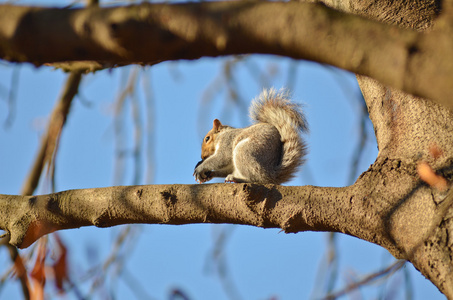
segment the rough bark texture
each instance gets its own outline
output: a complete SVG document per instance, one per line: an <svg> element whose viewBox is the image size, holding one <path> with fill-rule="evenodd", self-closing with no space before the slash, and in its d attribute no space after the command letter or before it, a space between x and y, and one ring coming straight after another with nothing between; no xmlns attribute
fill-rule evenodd
<svg viewBox="0 0 453 300"><path fill-rule="evenodd" d="M237 184L173 185L131 186L66 191L49 195L33 196L16 196L0 195L0 212L4 212L9 218L0 218L0 228L6 229L10 236L10 243L22 248L27 247L40 237L53 231L84 226L108 227L123 224L139 223L160 224L221 223L243 224L269 228L280 228L289 233L304 231L330 231L346 233L380 245L386 248L398 258L405 258L405 253L389 234L385 219L381 218L384 211L389 213L394 210L395 202L381 200L380 192L374 193L360 183L346 188L324 188L311 186L297 187L288 187L275 185ZM410 193L412 188L421 184L416 182L408 189L402 189L399 193L400 198ZM389 181L395 182L395 177L399 177L398 172L390 170L387 174ZM381 169L368 171L366 177L381 173ZM432 217L433 209L427 214ZM386 163L379 168L386 168Z"/></svg>
<svg viewBox="0 0 453 300"><path fill-rule="evenodd" d="M68 191L50 195L27 197L1 195L0 200L0 228L7 230L14 245L25 248L43 235L56 230L93 225L101 227L127 223L152 223L181 224L206 222L244 224L266 227L277 227L289 232L309 230L342 232L381 245L397 257L409 260L449 298L453 299L452 253L453 249L453 191L438 191L421 181L417 172L417 162L424 161L448 180L452 180L453 144L453 117L451 111L439 103L452 107L453 49L451 7L439 15L441 5L436 1L346 1L325 1L336 10L327 8L320 4L235 2L174 5L144 5L125 8L72 10L18 8L11 6L0 6L0 55L3 59L32 62L36 64L82 60L96 61L101 67L132 63L154 63L159 61L245 53L270 53L314 60L335 65L369 77L358 76L378 141L379 153L375 163L351 187L339 188L265 186L245 184L138 186ZM407 94L400 90L433 99L436 103Z"/></svg>
<svg viewBox="0 0 453 300"><path fill-rule="evenodd" d="M375 80L364 76L358 76L358 80L367 105L370 116L374 126L380 154L372 168L383 166L376 174L367 180L369 172L365 173L358 181L379 195L379 202L393 202L393 208L382 216L386 221L387 230L398 249L405 253L404 257L410 261L449 298L453 298L452 249L453 244L451 216L452 212L452 196L432 189L417 180L417 174L414 170L413 164L419 161L425 161L446 178L451 180L451 168L453 157L451 143L453 139L453 113L445 107L386 86ZM440 4L436 1L362 1L343 9L389 24L395 24L401 27L425 31L430 29L440 9ZM417 52L419 43L424 43L436 34L434 30L415 43L413 51ZM451 22L446 11L442 19L438 20L437 28L445 28L444 22ZM408 65L407 77L413 77L420 69ZM434 55L435 51L426 50L426 57L424 64L429 64L428 57ZM433 155L433 147L441 149L442 153L440 157ZM449 38L437 36L437 43L442 44ZM430 74L422 72L426 78L432 78ZM439 88L433 83L432 89ZM435 48L434 39L431 43Z"/></svg>
<svg viewBox="0 0 453 300"><path fill-rule="evenodd" d="M169 5L165 4L143 4L135 6L111 8L61 9L49 9L0 5L0 57L7 60L38 64L54 63L68 69L67 61L91 61L91 64L78 62L74 68L88 67L92 70L133 63L154 64L163 61L235 54L258 53L282 55L299 59L308 59L337 66L355 73L369 76L393 87L453 107L453 91L449 88L453 73L453 49L451 15L447 14L438 21L438 29L428 33L420 33L412 29L422 29L428 26L437 11L434 1L405 1L395 4L389 1L363 1L359 4L340 8L351 10L354 14L337 11L320 4L289 2L238 2L213 2ZM405 25L405 29L369 19L363 16L381 20L387 23Z"/></svg>

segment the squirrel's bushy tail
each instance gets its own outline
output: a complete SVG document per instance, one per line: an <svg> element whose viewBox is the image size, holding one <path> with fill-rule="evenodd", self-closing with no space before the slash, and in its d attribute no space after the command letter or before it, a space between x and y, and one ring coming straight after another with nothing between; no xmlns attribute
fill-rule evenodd
<svg viewBox="0 0 453 300"><path fill-rule="evenodd" d="M304 160L303 158L307 152L306 145L300 136L300 132L308 132L307 122L301 109L300 105L290 102L289 97L289 92L283 88L277 92L274 88L263 91L259 97L254 99L250 108L250 116L252 120L257 123L267 123L276 127L280 134L283 147L281 163L276 168L276 179L279 184L287 181L293 177L295 172L299 166L303 164Z"/></svg>

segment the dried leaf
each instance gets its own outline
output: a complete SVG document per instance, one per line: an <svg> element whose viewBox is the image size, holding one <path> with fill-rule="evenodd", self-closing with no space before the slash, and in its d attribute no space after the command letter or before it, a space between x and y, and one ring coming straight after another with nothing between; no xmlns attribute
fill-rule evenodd
<svg viewBox="0 0 453 300"><path fill-rule="evenodd" d="M68 278L67 267L67 249L57 234L53 234L59 248L59 256L56 260L52 267L54 274L55 280L55 284L59 292L64 292L63 285L64 281Z"/></svg>
<svg viewBox="0 0 453 300"><path fill-rule="evenodd" d="M17 255L14 261L14 271L16 276L19 277L23 276L26 272L25 265L24 265L22 257L19 255Z"/></svg>
<svg viewBox="0 0 453 300"><path fill-rule="evenodd" d="M439 175L437 175L434 171L429 165L428 163L424 162L420 162L417 166L417 171L421 179L429 185L441 191L445 191L447 189L448 185L447 180L443 177Z"/></svg>
<svg viewBox="0 0 453 300"><path fill-rule="evenodd" d="M41 240L37 251L37 255L34 267L30 274L30 289L29 287L30 295L30 299L35 300L40 300L44 299L44 289L46 278L45 273L45 269L46 249L47 241Z"/></svg>

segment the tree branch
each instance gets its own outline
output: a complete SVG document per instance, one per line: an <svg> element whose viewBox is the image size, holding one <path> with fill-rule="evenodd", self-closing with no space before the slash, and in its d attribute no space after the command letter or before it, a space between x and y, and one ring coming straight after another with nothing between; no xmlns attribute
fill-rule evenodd
<svg viewBox="0 0 453 300"><path fill-rule="evenodd" d="M291 187L268 185L264 186L252 184L208 184L204 185L162 185L134 186L71 190L53 194L38 196L18 196L0 195L0 228L10 233L10 243L21 248L27 247L42 236L57 230L87 226L107 227L123 224L137 223L160 224L224 223L243 224L268 228L280 228L288 233L308 230L319 231L335 231L364 236L351 226L347 219L352 219L358 222L364 216L356 215L357 209L353 208L347 196L352 188L322 188L309 186L301 187ZM373 234L380 231L378 222L374 222ZM382 241L381 236L373 241ZM369 220L366 224L373 224Z"/></svg>
<svg viewBox="0 0 453 300"><path fill-rule="evenodd" d="M429 98L453 108L451 101L453 94L450 84L453 73L453 47L450 32L449 15L439 21L448 25L428 33L422 33L377 22L354 15L336 11L320 4L303 3L237 2L216 2L212 3L166 4L143 4L134 6L110 8L63 9L22 7L7 5L0 5L0 57L9 61L30 62L38 65L71 61L95 61L104 66L109 65L113 66L133 63L152 64L162 61L184 59L197 59L201 57L251 53L275 54L300 59L306 59L329 64L360 74L372 77L383 83L415 95Z"/></svg>

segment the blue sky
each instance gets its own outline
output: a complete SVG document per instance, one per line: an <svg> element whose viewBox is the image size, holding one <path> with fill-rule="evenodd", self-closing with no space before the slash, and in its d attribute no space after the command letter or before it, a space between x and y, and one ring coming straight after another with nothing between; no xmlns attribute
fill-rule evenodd
<svg viewBox="0 0 453 300"><path fill-rule="evenodd" d="M306 136L309 147L307 163L290 185L346 186L355 149L359 140L360 108L359 91L353 75L313 63L269 56L252 56L245 62L238 62L232 67L233 82L221 81L223 64L233 58L226 58L164 63L140 71L135 101L140 107L140 118L145 126L151 125L152 131L144 131L138 182L134 182L134 162L130 153L133 148L134 130L130 97L125 104L122 148L126 154L121 177L114 177L118 159L115 155L114 107L118 92L132 68L108 70L85 76L81 85L80 96L75 100L63 134L57 159L56 190L112 186L116 184L195 184L192 174L195 164L199 161L201 138L211 128L213 118L219 118L223 123L238 127L249 125L244 109L263 87L263 81L256 78L256 69L268 74L267 84L279 88L288 85L290 69L294 72L292 91L294 100L304 104L310 128L310 134ZM269 299L272 295L282 299L307 299L317 295L314 284L318 267L325 254L327 234L310 232L287 235L276 230L240 226L203 224L179 226L159 225L136 225L130 238L136 245L125 252L125 275L114 280L112 275L105 276L108 287L116 291L120 298L133 295L141 287L129 288L124 277L132 278L154 299L167 299L171 288L180 288L193 299L228 299L215 272L215 264L209 263L216 233L222 230L230 232L224 253L229 272L242 299ZM50 112L60 93L66 74L48 67L35 68L29 65L21 65L16 100L13 106L13 122L8 128L0 127L0 194L18 194L32 163ZM87 269L104 260L110 252L116 237L123 227L103 229L89 227L60 232L62 239L69 246L71 261L70 269L75 281L83 275ZM393 259L387 251L379 247L352 237L337 235L340 274L336 288L344 286L348 278L355 278L388 265ZM415 299L445 299L433 285L409 264L406 268L413 286ZM5 90L9 89L14 66L0 64L0 125L7 119L11 108L7 105ZM359 171L365 171L378 155L371 124L367 123L369 136L359 166ZM21 295L17 284L7 284L0 292L0 300ZM240 106L228 101L227 84L237 87L241 102ZM366 299L378 297L380 284L361 291ZM393 276L388 286L404 283L404 271ZM9 265L6 249L0 248L0 261L3 266ZM216 91L210 103L203 102L206 90ZM49 192L49 185L44 182L39 186L38 195ZM89 284L79 283L84 294L89 294ZM102 298L103 293L94 293L94 299ZM151 92L152 98L147 97L145 85ZM153 174L152 181L146 181L148 174ZM401 288L398 294L400 298L405 295ZM217 89L213 89L213 82L218 82Z"/></svg>

